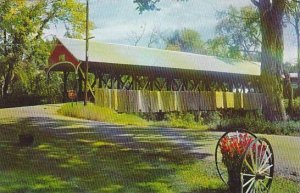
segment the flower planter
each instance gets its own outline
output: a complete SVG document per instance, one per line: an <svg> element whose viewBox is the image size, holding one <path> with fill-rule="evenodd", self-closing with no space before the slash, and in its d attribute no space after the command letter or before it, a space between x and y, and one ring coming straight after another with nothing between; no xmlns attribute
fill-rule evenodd
<svg viewBox="0 0 300 193"><path fill-rule="evenodd" d="M240 133L236 132L238 133L233 133L233 135L227 136L223 136L218 143L220 147L220 151L222 159L222 163L226 169L227 171L227 179L223 179L223 181L227 184L229 189L231 193L240 193L242 192L241 171L241 164L243 155L247 148L252 142L256 137L256 136L246 133Z"/></svg>
<svg viewBox="0 0 300 193"><path fill-rule="evenodd" d="M240 175L239 170L238 172L235 168L235 170L228 170L228 183L229 189L231 193L241 193L241 186Z"/></svg>
<svg viewBox="0 0 300 193"><path fill-rule="evenodd" d="M263 138L257 138L255 135L245 131L241 133L237 131L235 132L227 132L220 138L216 147L215 154L215 160L217 168L219 175L224 183L227 184L229 189L231 193L252 192L258 190L261 192L269 192L270 187L273 179L274 167L274 154L271 145L267 139Z"/></svg>

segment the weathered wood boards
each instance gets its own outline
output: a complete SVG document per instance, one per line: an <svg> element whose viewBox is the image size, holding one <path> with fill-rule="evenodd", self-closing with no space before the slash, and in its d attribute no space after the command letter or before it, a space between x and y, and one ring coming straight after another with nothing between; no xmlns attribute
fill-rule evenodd
<svg viewBox="0 0 300 193"><path fill-rule="evenodd" d="M254 110L261 109L263 99L263 95L260 93L239 93L227 92L205 91L159 91L137 90L108 89L107 89L95 89L95 104L104 107L110 108L120 112L169 112L178 111L182 112L191 111L212 111L220 109L235 109Z"/></svg>

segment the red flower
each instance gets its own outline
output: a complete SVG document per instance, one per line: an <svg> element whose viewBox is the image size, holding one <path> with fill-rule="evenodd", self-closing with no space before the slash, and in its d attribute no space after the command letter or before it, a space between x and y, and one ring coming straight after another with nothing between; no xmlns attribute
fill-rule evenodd
<svg viewBox="0 0 300 193"><path fill-rule="evenodd" d="M220 142L220 146L221 150L222 158L223 163L228 167L226 168L234 168L240 163L242 155L243 155L246 150L246 149L253 140L253 137L247 135L249 134L246 133L244 134L240 134L230 137L227 136L223 138Z"/></svg>

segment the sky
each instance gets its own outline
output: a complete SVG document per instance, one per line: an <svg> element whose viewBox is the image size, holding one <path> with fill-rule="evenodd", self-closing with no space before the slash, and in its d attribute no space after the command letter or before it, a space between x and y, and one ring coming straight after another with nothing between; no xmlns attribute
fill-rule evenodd
<svg viewBox="0 0 300 193"><path fill-rule="evenodd" d="M136 9L136 4L133 3L133 0L89 0L90 8L90 20L94 22L96 28L91 32L95 39L103 42L125 44L133 44L133 34L141 34L144 29L144 35L138 46L146 46L148 38L153 29L158 29L161 33L166 34L178 29L189 28L198 31L203 39L207 40L215 36L215 27L217 23L217 19L216 15L218 11L226 10L231 5L235 7L239 7L251 5L250 0L189 0L186 2L182 2L174 0L163 0L157 5L161 8L160 11L147 11L141 14ZM284 61L296 62L296 44L294 32L291 28L288 27L284 29L285 46L284 57ZM45 32L60 37L65 33L64 32L59 25L55 27L53 26Z"/></svg>

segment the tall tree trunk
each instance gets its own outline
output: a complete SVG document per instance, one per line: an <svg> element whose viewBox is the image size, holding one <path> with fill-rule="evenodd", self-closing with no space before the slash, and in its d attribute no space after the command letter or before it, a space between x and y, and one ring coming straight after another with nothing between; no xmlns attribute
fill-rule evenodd
<svg viewBox="0 0 300 193"><path fill-rule="evenodd" d="M4 73L4 81L2 86L1 84L1 96L4 98L6 95L8 88L8 84L6 84L8 79L10 78L6 76L9 75ZM8 54L7 49L7 33L5 29L3 32L4 49L4 55L6 58Z"/></svg>
<svg viewBox="0 0 300 193"><path fill-rule="evenodd" d="M284 71L284 77L285 75L284 84L284 95L288 100L287 114L288 113L290 116L293 112L293 90L292 88L291 81L289 73L290 72Z"/></svg>
<svg viewBox="0 0 300 193"><path fill-rule="evenodd" d="M9 85L10 85L13 73L13 65L9 65L8 71L7 72L5 76L3 87L3 91L2 89L3 95L4 100L6 97L7 97Z"/></svg>
<svg viewBox="0 0 300 193"><path fill-rule="evenodd" d="M263 108L263 112L266 119L272 121L278 121L286 119L286 115L285 110L282 99L282 78L281 80L283 57L283 28L282 23L283 13L285 6L285 0L274 0L270 2L270 0L259 0L258 6L260 14L261 22L262 44L262 50L261 73L261 84L262 90L265 95L265 102Z"/></svg>

